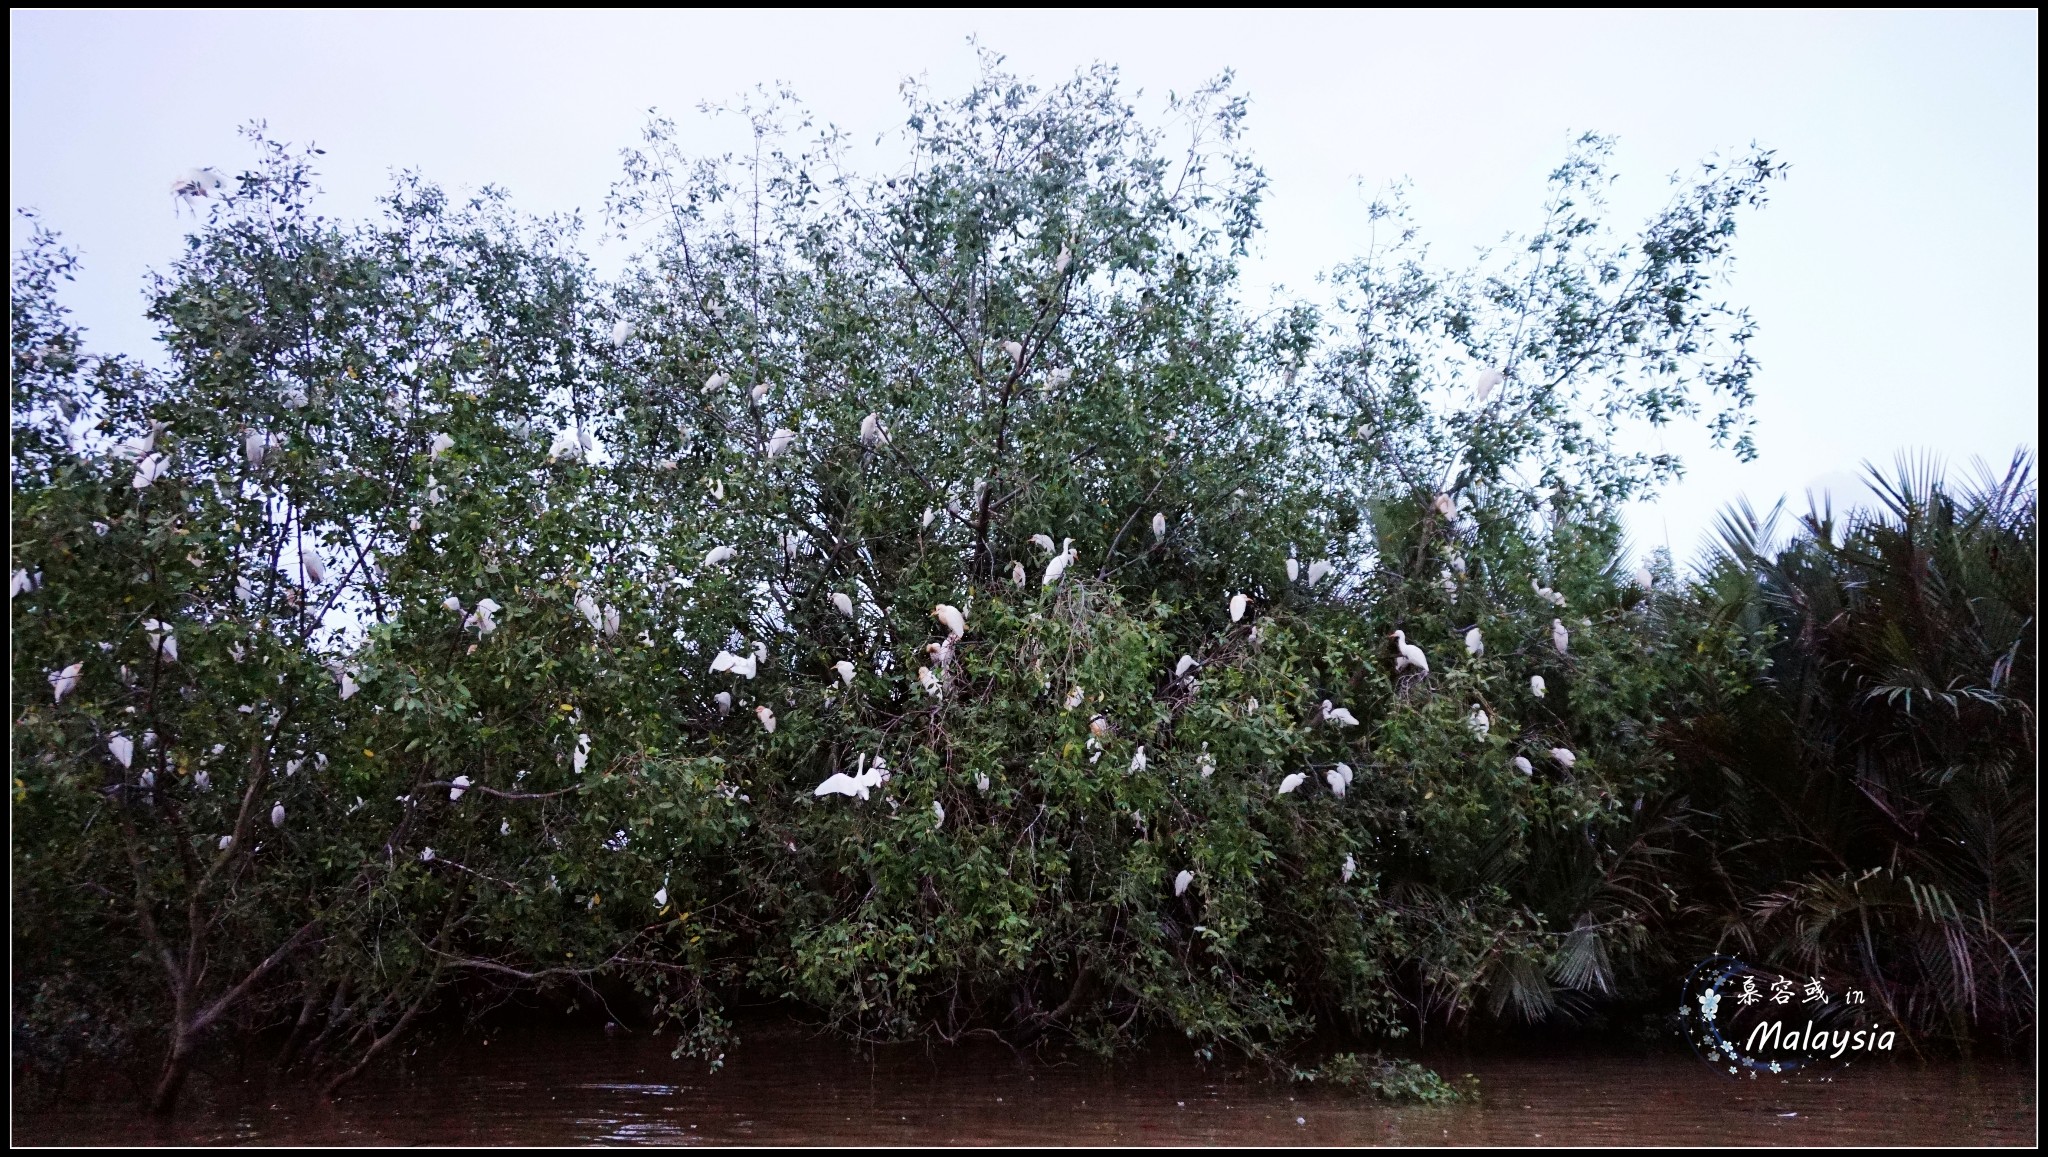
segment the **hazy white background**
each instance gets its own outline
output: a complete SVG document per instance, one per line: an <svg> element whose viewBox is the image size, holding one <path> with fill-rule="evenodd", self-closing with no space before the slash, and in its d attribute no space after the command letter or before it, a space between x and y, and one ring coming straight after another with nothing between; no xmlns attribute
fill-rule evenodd
<svg viewBox="0 0 2048 1157"><path fill-rule="evenodd" d="M153 353L141 310L144 273L171 260L190 219L176 216L167 182L192 165L238 171L251 157L235 128L261 117L280 138L324 146L325 211L344 217L366 214L394 168L415 168L450 187L506 186L529 212L581 210L594 224L624 148L656 106L708 152L735 142L694 110L762 82L786 81L819 115L869 141L900 124L899 83L914 74L951 93L974 77L973 36L1024 75L1049 83L1096 59L1112 63L1151 100L1233 68L1252 100L1251 145L1273 181L1252 283L1313 291L1315 274L1363 249L1365 199L1401 177L1438 255L1449 260L1536 221L1544 178L1577 131L1619 134L1620 220L1643 217L1664 200L1666 176L1715 151L1762 143L1794 166L1769 209L1745 224L1733 297L1758 318L1759 461L1745 466L1684 432L1665 433L1665 447L1687 453L1689 479L1631 515L1637 543L1691 555L1722 505L1740 492L1763 504L1819 486L1853 501L1859 464L1910 448L1937 451L1959 468L1977 454L2001 463L2037 430L2038 18L2035 13L1698 14L954 13L58 13L11 13L10 204L38 208L86 259L69 301L97 347ZM606 268L620 258L617 244L595 254Z"/></svg>

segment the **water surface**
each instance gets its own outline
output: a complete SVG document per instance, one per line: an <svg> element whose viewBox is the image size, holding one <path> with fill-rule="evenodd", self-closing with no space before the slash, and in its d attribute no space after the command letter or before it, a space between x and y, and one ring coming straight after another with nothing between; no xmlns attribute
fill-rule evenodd
<svg viewBox="0 0 2048 1157"><path fill-rule="evenodd" d="M669 1044L641 1036L535 1030L422 1051L327 1103L296 1084L265 1091L253 1076L219 1079L164 1127L126 1106L55 1105L14 1116L16 1143L554 1144L1139 1144L1508 1144L2033 1144L2037 1128L2032 1071L2008 1064L1896 1063L1819 1076L1735 1081L1686 1056L1515 1055L1430 1058L1447 1077L1478 1076L1479 1100L1445 1107L1390 1106L1349 1090L1223 1077L1178 1050L1157 1050L1111 1066L1089 1059L1021 1058L997 1043L974 1043L953 1048L887 1047L859 1059L842 1042L789 1026L750 1030L721 1073L668 1057Z"/></svg>

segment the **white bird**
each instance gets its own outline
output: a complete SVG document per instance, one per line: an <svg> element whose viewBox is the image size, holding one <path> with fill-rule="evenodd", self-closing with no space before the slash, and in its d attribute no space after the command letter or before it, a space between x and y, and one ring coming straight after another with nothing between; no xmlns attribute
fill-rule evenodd
<svg viewBox="0 0 2048 1157"><path fill-rule="evenodd" d="M458 801L474 782L466 775L457 775L451 782L449 797L451 802Z"/></svg>
<svg viewBox="0 0 2048 1157"><path fill-rule="evenodd" d="M1198 666L1198 662L1189 655L1183 654L1177 662L1174 672L1175 678L1183 677L1188 671Z"/></svg>
<svg viewBox="0 0 2048 1157"><path fill-rule="evenodd" d="M573 427L567 427L555 433L547 455L550 461L562 460L581 461L584 457L588 436L580 433Z"/></svg>
<svg viewBox="0 0 2048 1157"><path fill-rule="evenodd" d="M1404 631L1396 630L1393 634L1397 641L1397 648L1399 655L1396 665L1397 672L1404 666L1413 666L1426 676L1429 672L1429 666L1426 656L1420 648L1407 642Z"/></svg>
<svg viewBox="0 0 2048 1157"><path fill-rule="evenodd" d="M668 891L665 883L654 895L653 898L654 906L660 909L667 907L669 896Z"/></svg>
<svg viewBox="0 0 2048 1157"><path fill-rule="evenodd" d="M1027 573L1021 561L1013 560L1010 567L1010 578L1014 586L1023 587L1027 580Z"/></svg>
<svg viewBox="0 0 2048 1157"><path fill-rule="evenodd" d="M1479 704L1473 704L1467 719L1467 725L1476 737L1483 740L1490 734L1490 718L1486 711Z"/></svg>
<svg viewBox="0 0 2048 1157"><path fill-rule="evenodd" d="M946 811L940 801L934 800L932 806L935 817L935 827L943 826L946 815Z"/></svg>
<svg viewBox="0 0 2048 1157"><path fill-rule="evenodd" d="M1289 557L1285 562L1285 568L1288 580L1291 584L1297 580L1299 573L1299 564L1297 559L1293 557Z"/></svg>
<svg viewBox="0 0 2048 1157"><path fill-rule="evenodd" d="M771 388L771 383L764 379L750 389L749 394L751 400L757 403L765 399Z"/></svg>
<svg viewBox="0 0 2048 1157"><path fill-rule="evenodd" d="M1545 698L1547 689L1545 679L1540 675L1531 675L1529 683L1530 692L1536 697Z"/></svg>
<svg viewBox="0 0 2048 1157"><path fill-rule="evenodd" d="M1636 570L1634 578L1637 585L1645 591L1653 589L1655 581L1655 576L1647 565L1642 565Z"/></svg>
<svg viewBox="0 0 2048 1157"><path fill-rule="evenodd" d="M168 474L168 460L163 454L151 453L142 458L138 465L131 484L133 488L139 490L147 488Z"/></svg>
<svg viewBox="0 0 2048 1157"><path fill-rule="evenodd" d="M1021 365L1024 349L1021 343L1012 340L1003 342L1001 347L1005 353L1012 361L1014 365Z"/></svg>
<svg viewBox="0 0 2048 1157"><path fill-rule="evenodd" d="M701 393L708 394L724 388L730 382L730 374L719 372L707 377Z"/></svg>
<svg viewBox="0 0 2048 1157"><path fill-rule="evenodd" d="M950 640L958 640L963 637L966 626L966 618L959 609L948 604L937 604L931 613L948 629Z"/></svg>
<svg viewBox="0 0 2048 1157"><path fill-rule="evenodd" d="M224 835L219 838L217 845L220 851L225 851L232 847L233 843L233 835Z"/></svg>
<svg viewBox="0 0 2048 1157"><path fill-rule="evenodd" d="M1177 874L1174 883L1174 893L1177 897L1183 895L1194 879L1194 873L1190 870L1184 869Z"/></svg>
<svg viewBox="0 0 2048 1157"><path fill-rule="evenodd" d="M464 619L463 627L473 626L478 630L480 637L489 636L497 627L494 616L502 607L489 597L478 600L473 612Z"/></svg>
<svg viewBox="0 0 2048 1157"><path fill-rule="evenodd" d="M282 448L284 440L281 436L273 434L264 434L248 430L244 435L243 445L246 461L251 469L260 467L269 456Z"/></svg>
<svg viewBox="0 0 2048 1157"><path fill-rule="evenodd" d="M317 549L301 540L299 551L300 570L306 585L318 585L324 582L325 574L325 565Z"/></svg>
<svg viewBox="0 0 2048 1157"><path fill-rule="evenodd" d="M1504 374L1496 369L1489 369L1477 377L1474 387L1475 405L1484 407L1494 389L1504 383Z"/></svg>
<svg viewBox="0 0 2048 1157"><path fill-rule="evenodd" d="M1526 757L1517 755L1511 763L1520 773L1526 776L1533 776L1533 765Z"/></svg>
<svg viewBox="0 0 2048 1157"><path fill-rule="evenodd" d="M338 678L339 696L344 701L352 697L359 689L357 683L349 673L343 671Z"/></svg>
<svg viewBox="0 0 2048 1157"><path fill-rule="evenodd" d="M843 593L835 592L830 595L832 603L839 613L848 618L853 618L855 614L853 603L850 597Z"/></svg>
<svg viewBox="0 0 2048 1157"><path fill-rule="evenodd" d="M270 819L274 828L283 828L286 816L286 810L280 801L279 803L275 803L270 813Z"/></svg>
<svg viewBox="0 0 2048 1157"><path fill-rule="evenodd" d="M1203 749L1197 760L1198 771L1201 778L1206 779L1214 775L1215 767L1214 759L1207 749L1207 745L1205 742Z"/></svg>
<svg viewBox="0 0 2048 1157"><path fill-rule="evenodd" d="M599 629L605 637L614 637L618 634L621 624L621 615L618 609L614 607L606 607L603 613L603 620Z"/></svg>
<svg viewBox="0 0 2048 1157"><path fill-rule="evenodd" d="M1048 553L1053 553L1058 549L1050 536L1042 533L1032 534L1030 541Z"/></svg>
<svg viewBox="0 0 2048 1157"><path fill-rule="evenodd" d="M984 773L977 776L976 784L978 792L985 794L991 789L992 782L989 776Z"/></svg>
<svg viewBox="0 0 2048 1157"><path fill-rule="evenodd" d="M1071 250L1067 244L1063 243L1062 247L1054 262L1055 275L1064 273L1070 265L1072 258Z"/></svg>
<svg viewBox="0 0 2048 1157"><path fill-rule="evenodd" d="M1333 706L1332 701L1326 699L1321 704L1321 717L1338 727L1357 726L1359 722L1355 715L1346 708Z"/></svg>
<svg viewBox="0 0 2048 1157"><path fill-rule="evenodd" d="M307 391L300 387L293 386L281 392L281 399L288 408L297 409L306 407L311 402Z"/></svg>
<svg viewBox="0 0 2048 1157"><path fill-rule="evenodd" d="M1349 765L1340 761L1335 766L1333 771L1341 776L1342 781L1347 789L1353 781L1355 773Z"/></svg>
<svg viewBox="0 0 2048 1157"><path fill-rule="evenodd" d="M1550 749L1550 754L1554 760L1567 769L1574 767L1577 757L1570 749L1560 747Z"/></svg>
<svg viewBox="0 0 2048 1157"><path fill-rule="evenodd" d="M879 771L879 760L876 769L864 770L850 776L843 772L834 773L814 789L814 797L820 798L828 794L837 794L850 798L869 799L871 791L880 785L884 777Z"/></svg>
<svg viewBox="0 0 2048 1157"><path fill-rule="evenodd" d="M425 847L420 853L419 858L422 862L432 863L436 857L435 851L430 847Z"/></svg>
<svg viewBox="0 0 2048 1157"><path fill-rule="evenodd" d="M1047 391L1066 385L1071 379L1073 371L1069 368L1061 368L1050 371L1042 388Z"/></svg>
<svg viewBox="0 0 2048 1157"><path fill-rule="evenodd" d="M1448 494L1437 494L1434 499L1432 505L1437 512L1446 518L1454 518L1456 513L1455 504Z"/></svg>
<svg viewBox="0 0 2048 1157"><path fill-rule="evenodd" d="M778 457L792 445L797 436L795 432L787 428L777 428L768 439L766 446L767 457L771 459Z"/></svg>
<svg viewBox="0 0 2048 1157"><path fill-rule="evenodd" d="M724 563L735 557L737 552L731 545L719 545L708 551L703 560L701 566L707 569Z"/></svg>
<svg viewBox="0 0 2048 1157"><path fill-rule="evenodd" d="M1276 794L1289 794L1301 785L1307 778L1305 774L1297 772L1289 774L1282 779Z"/></svg>
<svg viewBox="0 0 2048 1157"><path fill-rule="evenodd" d="M1560 620L1554 618L1551 631L1551 640L1554 647L1560 655L1568 654L1569 638L1569 633Z"/></svg>
<svg viewBox="0 0 2048 1157"><path fill-rule="evenodd" d="M733 704L733 698L730 692L720 691L712 697L720 716L728 715Z"/></svg>
<svg viewBox="0 0 2048 1157"><path fill-rule="evenodd" d="M1331 564L1326 560L1312 560L1307 569L1307 584L1313 586L1331 570Z"/></svg>
<svg viewBox="0 0 2048 1157"><path fill-rule="evenodd" d="M462 604L458 597L451 595L443 599L442 606L448 611L459 614L463 613L464 609Z"/></svg>
<svg viewBox="0 0 2048 1157"><path fill-rule="evenodd" d="M1107 736L1111 730L1109 722L1105 716L1098 714L1091 719L1089 727L1092 736L1098 740Z"/></svg>
<svg viewBox="0 0 2048 1157"><path fill-rule="evenodd" d="M598 605L586 590L579 590L574 600L574 605L577 610L593 629L600 629L602 622L602 613Z"/></svg>
<svg viewBox="0 0 2048 1157"><path fill-rule="evenodd" d="M860 426L859 438L862 444L869 447L873 447L888 443L888 434L880 422L878 412L872 412L864 418Z"/></svg>
<svg viewBox="0 0 2048 1157"><path fill-rule="evenodd" d="M445 501L446 495L446 487L441 484L434 475L429 474L426 480L427 486L424 497L426 505L438 505Z"/></svg>
<svg viewBox="0 0 2048 1157"><path fill-rule="evenodd" d="M929 694L935 697L939 696L941 692L941 684L929 667L920 666L918 670L918 680L923 689Z"/></svg>
<svg viewBox="0 0 2048 1157"><path fill-rule="evenodd" d="M109 751L120 763L124 769L131 767L134 747L131 739L121 733L115 733L108 738L108 745Z"/></svg>
<svg viewBox="0 0 2048 1157"><path fill-rule="evenodd" d="M13 573L10 585L10 599L34 589L36 584L32 575L25 569L18 569Z"/></svg>
<svg viewBox="0 0 2048 1157"><path fill-rule="evenodd" d="M1481 630L1476 626L1464 633L1464 643L1469 656L1479 657L1484 654L1484 644Z"/></svg>
<svg viewBox="0 0 2048 1157"><path fill-rule="evenodd" d="M855 677L855 667L850 661L841 660L834 663L834 667L845 686L852 687Z"/></svg>
<svg viewBox="0 0 2048 1157"><path fill-rule="evenodd" d="M1049 586L1058 581L1071 563L1075 560L1076 556L1072 548L1072 539L1068 538L1064 540L1061 552L1050 561L1043 577L1042 586Z"/></svg>
<svg viewBox="0 0 2048 1157"><path fill-rule="evenodd" d="M1248 596L1242 593L1235 593L1229 601L1229 608L1230 620L1234 623L1241 621L1248 603Z"/></svg>
<svg viewBox="0 0 2048 1157"><path fill-rule="evenodd" d="M1155 541L1162 541L1166 537L1167 525L1165 515L1161 512L1154 515L1151 524L1152 529L1155 536Z"/></svg>
<svg viewBox="0 0 2048 1157"><path fill-rule="evenodd" d="M1331 769L1325 773L1325 777L1334 795L1340 798L1344 797L1350 783L1339 770Z"/></svg>
<svg viewBox="0 0 2048 1157"><path fill-rule="evenodd" d="M447 432L439 432L434 435L429 444L430 459L438 459L441 455L454 446L454 439Z"/></svg>
<svg viewBox="0 0 2048 1157"><path fill-rule="evenodd" d="M579 733L572 758L574 772L578 775L582 775L587 765L591 744L591 738L585 733Z"/></svg>
<svg viewBox="0 0 2048 1157"><path fill-rule="evenodd" d="M1140 744L1129 765L1128 771L1135 774L1145 771L1149 765L1145 746Z"/></svg>
<svg viewBox="0 0 2048 1157"><path fill-rule="evenodd" d="M1348 883L1353 877L1356 871L1355 857L1348 852L1340 871L1342 882Z"/></svg>
<svg viewBox="0 0 2048 1157"><path fill-rule="evenodd" d="M742 657L721 649L715 657L710 668L711 673L731 672L752 681L756 676L758 671L758 658L753 655Z"/></svg>
<svg viewBox="0 0 2048 1157"><path fill-rule="evenodd" d="M610 334L610 343L615 348L624 347L633 335L633 327L629 321L622 319L615 322Z"/></svg>
<svg viewBox="0 0 2048 1157"><path fill-rule="evenodd" d="M1084 690L1077 685L1071 688L1064 701L1064 708L1071 711L1080 705L1084 697Z"/></svg>
<svg viewBox="0 0 2048 1157"><path fill-rule="evenodd" d="M205 198L224 189L227 182L211 166L189 169L171 183L171 189L175 196L190 198Z"/></svg>

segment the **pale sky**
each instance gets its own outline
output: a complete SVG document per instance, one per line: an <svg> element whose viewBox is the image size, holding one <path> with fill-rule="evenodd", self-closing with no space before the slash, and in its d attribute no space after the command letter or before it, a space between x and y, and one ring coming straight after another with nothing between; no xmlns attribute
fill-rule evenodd
<svg viewBox="0 0 2048 1157"><path fill-rule="evenodd" d="M1760 460L1745 466L1683 431L1663 438L1688 459L1689 478L1630 514L1636 542L1691 557L1718 510L1739 493L1762 505L1821 485L1849 498L1861 461L1889 463L1900 450L1935 451L1960 470L1979 454L2000 465L2037 431L2038 17L2036 13L1069 13L955 12L68 13L11 12L10 205L37 207L85 259L67 299L96 348L150 354L151 329L141 315L144 275L174 258L190 218L175 215L168 181L194 165L238 171L252 158L236 127L261 117L278 138L323 146L323 211L346 218L366 216L394 169L413 168L455 190L499 184L528 212L580 211L593 223L650 106L676 119L688 146L719 152L734 139L694 110L760 83L786 82L819 115L867 141L901 124L900 81L918 74L944 94L962 90L977 68L969 37L1008 56L1013 71L1048 84L1100 59L1153 100L1233 68L1251 103L1249 144L1272 181L1250 284L1313 293L1315 274L1363 251L1365 200L1402 177L1435 254L1446 261L1537 222L1544 177L1579 131L1618 134L1617 223L1633 223L1665 200L1667 176L1712 153L1761 143L1793 166L1767 211L1745 222L1731 297L1755 315ZM594 249L601 269L617 267L617 243Z"/></svg>

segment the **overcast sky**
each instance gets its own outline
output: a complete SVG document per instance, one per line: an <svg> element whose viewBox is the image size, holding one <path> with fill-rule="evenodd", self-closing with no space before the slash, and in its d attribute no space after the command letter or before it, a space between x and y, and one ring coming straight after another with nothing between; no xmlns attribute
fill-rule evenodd
<svg viewBox="0 0 2048 1157"><path fill-rule="evenodd" d="M167 182L193 165L238 171L252 156L235 129L260 117L279 138L324 146L325 212L365 215L395 168L414 168L455 189L497 183L530 212L581 210L591 221L650 107L677 118L687 143L721 151L732 138L694 110L762 82L786 82L822 117L869 140L901 123L900 82L914 74L951 93L972 81L975 37L1025 76L1051 82L1097 59L1120 66L1129 85L1157 99L1232 68L1251 99L1251 146L1273 181L1252 281L1309 292L1316 274L1362 250L1364 200L1402 177L1437 256L1449 259L1536 222L1546 174L1579 131L1618 134L1621 217L1642 218L1667 196L1666 177L1712 153L1760 143L1793 165L1769 209L1744 225L1733 294L1758 320L1759 461L1744 466L1686 433L1666 433L1662 447L1687 454L1689 479L1631 515L1636 541L1690 557L1721 507L1740 492L1763 504L1821 485L1849 498L1860 462L1930 449L1958 466L2034 446L2037 421L2038 16L2033 12L1821 14L986 13L58 13L11 13L11 205L37 207L85 258L69 300L95 347L147 353L151 331L141 316L143 275L172 259L190 219L176 217Z"/></svg>

